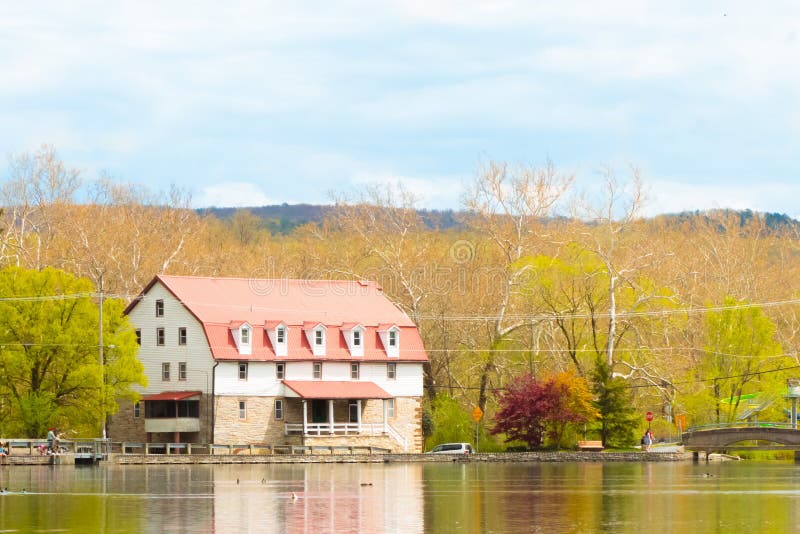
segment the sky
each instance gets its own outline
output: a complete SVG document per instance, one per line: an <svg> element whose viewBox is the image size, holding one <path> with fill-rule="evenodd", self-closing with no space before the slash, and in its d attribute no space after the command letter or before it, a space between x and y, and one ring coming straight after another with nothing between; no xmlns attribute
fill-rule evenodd
<svg viewBox="0 0 800 534"><path fill-rule="evenodd" d="M420 208L459 209L463 192L488 160L538 167L550 162L563 173L575 175L579 188L595 188L606 168L624 179L633 167L640 169L647 193L646 214L717 208L749 209L800 216L800 4L796 0L744 1L476 1L436 0L334 1L90 1L0 1L0 157L9 158L50 144L89 181L102 173L158 191L175 185L190 192L197 207L331 202L336 195L357 196L367 184L390 182L416 194ZM0 163L0 178L7 179L9 166Z"/></svg>

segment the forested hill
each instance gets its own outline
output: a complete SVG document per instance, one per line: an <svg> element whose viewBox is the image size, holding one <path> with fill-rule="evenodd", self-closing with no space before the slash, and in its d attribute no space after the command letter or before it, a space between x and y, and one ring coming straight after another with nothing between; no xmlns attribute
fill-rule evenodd
<svg viewBox="0 0 800 534"><path fill-rule="evenodd" d="M211 214L222 220L228 219L239 209L246 210L262 220L267 228L273 233L286 234L298 226L311 222L320 222L336 208L331 205L291 204L285 204L243 208L220 208L214 207L197 210L202 214ZM418 210L421 217L427 227L431 229L447 229L461 226L454 210Z"/></svg>
<svg viewBox="0 0 800 534"><path fill-rule="evenodd" d="M243 208L220 208L214 207L197 210L202 214L211 214L222 220L228 219L239 210L246 210L263 221L264 225L274 234L287 234L297 227L310 222L320 222L334 210L333 205L298 204L285 204ZM459 213L452 210L419 210L419 213L427 228L443 230L464 226L459 219ZM783 229L793 229L800 230L800 222L785 214L775 213L762 214L767 227L774 230ZM710 212L689 211L673 214L658 215L655 219L667 219L679 223L699 218L707 218ZM738 216L743 226L759 213L749 210L737 211L733 210L723 210L726 214Z"/></svg>

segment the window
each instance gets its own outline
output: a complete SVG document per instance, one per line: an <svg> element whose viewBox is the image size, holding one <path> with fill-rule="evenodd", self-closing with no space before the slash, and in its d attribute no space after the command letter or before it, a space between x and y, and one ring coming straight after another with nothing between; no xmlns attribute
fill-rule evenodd
<svg viewBox="0 0 800 534"><path fill-rule="evenodd" d="M315 331L315 345L320 346L324 344L324 334L323 330L319 329Z"/></svg>
<svg viewBox="0 0 800 534"><path fill-rule="evenodd" d="M141 329L136 329L135 332L137 345L141 345Z"/></svg>
<svg viewBox="0 0 800 534"><path fill-rule="evenodd" d="M322 375L322 363L320 362L314 362L313 365L313 378L316 379L321 379Z"/></svg>
<svg viewBox="0 0 800 534"><path fill-rule="evenodd" d="M349 403L349 423L359 423L359 415L358 410L359 406L358 401L352 400Z"/></svg>
<svg viewBox="0 0 800 534"><path fill-rule="evenodd" d="M178 330L178 345L186 345L187 343L187 328L185 327L179 327Z"/></svg>
<svg viewBox="0 0 800 534"><path fill-rule="evenodd" d="M177 417L186 418L190 417L195 418L199 418L199 401L195 400L173 401L147 401L145 404L145 417L149 419L154 418L173 418Z"/></svg>
<svg viewBox="0 0 800 534"><path fill-rule="evenodd" d="M282 420L283 418L283 400L279 399L275 399L275 419L278 420Z"/></svg>
<svg viewBox="0 0 800 534"><path fill-rule="evenodd" d="M395 400L393 399L387 399L386 402L387 413L387 417L392 418L396 417L395 416Z"/></svg>
<svg viewBox="0 0 800 534"><path fill-rule="evenodd" d="M162 363L162 381L170 381L170 364L169 362L166 362Z"/></svg>
<svg viewBox="0 0 800 534"><path fill-rule="evenodd" d="M388 342L390 347L396 347L397 345L397 331L393 329L388 331Z"/></svg>
<svg viewBox="0 0 800 534"><path fill-rule="evenodd" d="M281 362L277 362L279 363L276 363L276 379L280 380L284 379L285 373L285 363Z"/></svg>
<svg viewBox="0 0 800 534"><path fill-rule="evenodd" d="M250 342L250 329L246 327L242 327L241 330L241 344L244 345L248 345Z"/></svg>
<svg viewBox="0 0 800 534"><path fill-rule="evenodd" d="M157 327L156 338L156 344L159 346L164 346L165 344L165 330L163 327L159 327L158 329Z"/></svg>
<svg viewBox="0 0 800 534"><path fill-rule="evenodd" d="M350 367L350 371L351 379L358 380L359 378L359 364L357 363L351 363Z"/></svg>
<svg viewBox="0 0 800 534"><path fill-rule="evenodd" d="M361 338L361 331L359 330L355 330L352 332L353 338L353 346L356 347L360 347L362 339Z"/></svg>
<svg viewBox="0 0 800 534"><path fill-rule="evenodd" d="M278 344L282 344L285 343L285 328L283 327L278 327L276 331L276 340Z"/></svg>
<svg viewBox="0 0 800 534"><path fill-rule="evenodd" d="M155 301L155 316L158 317L163 317L164 315L164 301L161 299L159 299Z"/></svg>
<svg viewBox="0 0 800 534"><path fill-rule="evenodd" d="M133 404L133 417L135 418L139 418L141 414L141 409L140 404L141 403L137 402Z"/></svg>
<svg viewBox="0 0 800 534"><path fill-rule="evenodd" d="M238 365L238 376L239 380L247 380L248 376L248 363L246 362L239 362Z"/></svg>
<svg viewBox="0 0 800 534"><path fill-rule="evenodd" d="M396 366L397 364L393 362L389 362L391 363L387 363L387 379L391 380L395 380L396 378Z"/></svg>
<svg viewBox="0 0 800 534"><path fill-rule="evenodd" d="M238 411L239 419L244 421L247 417L247 412L246 401L239 401L238 406Z"/></svg>
<svg viewBox="0 0 800 534"><path fill-rule="evenodd" d="M179 362L179 374L178 379L182 381L188 380L187 379L187 363L185 362Z"/></svg>

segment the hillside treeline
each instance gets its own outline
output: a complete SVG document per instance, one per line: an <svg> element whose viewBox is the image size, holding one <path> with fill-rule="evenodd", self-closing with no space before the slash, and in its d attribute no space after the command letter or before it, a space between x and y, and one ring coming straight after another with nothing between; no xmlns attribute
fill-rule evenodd
<svg viewBox="0 0 800 534"><path fill-rule="evenodd" d="M566 370L587 378L599 357L627 382L637 407L664 417L685 413L690 424L743 417L747 410L761 410L764 418L784 417L786 380L800 375L796 350L800 328L798 289L800 282L800 237L794 225L768 225L765 217L720 211L674 217L641 218L644 188L635 169L620 177L609 169L594 192L577 192L571 176L551 166L539 168L488 162L477 169L472 184L464 191L458 226L436 230L423 220L412 195L393 183L366 187L352 197L338 199L322 221L302 225L285 234L270 231L268 223L247 210L238 210L225 220L192 209L189 196L178 190L156 193L103 176L90 179L60 160L50 146L39 151L13 157L3 180L0 263L34 269L54 267L91 280L99 294L131 300L156 273L264 278L367 279L379 281L387 295L418 323L431 361L425 376L427 396L448 395L467 407L479 406L492 415L499 392L523 374L546 377ZM744 405L752 393L761 405Z"/></svg>

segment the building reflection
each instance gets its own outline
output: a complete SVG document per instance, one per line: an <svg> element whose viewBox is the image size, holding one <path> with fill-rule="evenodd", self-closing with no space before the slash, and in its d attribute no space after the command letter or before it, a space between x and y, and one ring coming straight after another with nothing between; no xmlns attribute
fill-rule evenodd
<svg viewBox="0 0 800 534"><path fill-rule="evenodd" d="M292 464L277 465L240 466L236 469L217 469L214 478L213 532L227 532L244 524L248 524L252 531L305 533L346 532L423 532L423 497L422 464Z"/></svg>

